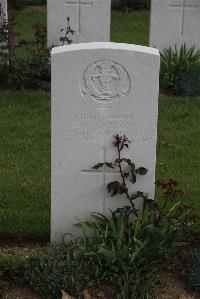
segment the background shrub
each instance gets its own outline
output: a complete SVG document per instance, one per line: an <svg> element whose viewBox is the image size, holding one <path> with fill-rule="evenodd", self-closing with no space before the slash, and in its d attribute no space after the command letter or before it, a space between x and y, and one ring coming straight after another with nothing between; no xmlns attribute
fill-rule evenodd
<svg viewBox="0 0 200 299"><path fill-rule="evenodd" d="M24 8L26 4L26 0L8 0L8 5L18 10L19 9L23 9Z"/></svg>
<svg viewBox="0 0 200 299"><path fill-rule="evenodd" d="M175 49L169 48L164 50L161 54L161 72L160 74L161 88L167 89L172 92L176 95L184 95L193 96L200 95L200 50L195 50L194 47L187 49L184 44L179 51L175 46Z"/></svg>
<svg viewBox="0 0 200 299"><path fill-rule="evenodd" d="M17 37L21 36L21 33L16 31L16 23L14 15L11 14L8 21L2 17L0 19L0 29L1 33L0 38L0 86L8 88L41 88L45 89L49 87L50 77L51 77L50 62L50 49L47 49L47 31L46 27L42 26L41 24L37 23L33 26L34 30L34 39L30 41L21 40ZM20 50L23 54L22 56L16 53Z"/></svg>
<svg viewBox="0 0 200 299"><path fill-rule="evenodd" d="M112 0L112 6L115 8L126 10L137 9L148 9L150 8L151 0ZM10 5L16 9L21 9L25 7L27 5L45 5L47 4L47 0L8 0L9 5Z"/></svg>
<svg viewBox="0 0 200 299"><path fill-rule="evenodd" d="M71 245L66 246L51 246L37 253L30 257L27 263L25 271L25 278L30 286L43 298L48 299L55 299L60 298L61 290L65 290L65 291L74 295L78 294L80 290L88 287L91 283L93 279L94 273L93 269L93 265L90 258L85 257L81 257L75 253L74 247Z"/></svg>
<svg viewBox="0 0 200 299"><path fill-rule="evenodd" d="M123 10L128 10L141 9L148 9L150 8L151 0L113 0L112 3L113 7L116 8Z"/></svg>
<svg viewBox="0 0 200 299"><path fill-rule="evenodd" d="M46 5L47 4L47 0L26 0L27 5Z"/></svg>
<svg viewBox="0 0 200 299"><path fill-rule="evenodd" d="M43 5L47 4L47 0L8 0L8 4L12 7L16 9L22 9L27 5Z"/></svg>

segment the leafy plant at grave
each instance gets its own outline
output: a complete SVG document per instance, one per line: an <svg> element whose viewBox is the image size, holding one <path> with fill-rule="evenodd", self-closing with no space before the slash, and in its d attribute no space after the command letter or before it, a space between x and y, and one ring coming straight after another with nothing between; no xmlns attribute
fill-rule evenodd
<svg viewBox="0 0 200 299"><path fill-rule="evenodd" d="M5 256L7 255L0 254L0 290L2 289L8 284L15 281L17 279L18 279L19 274L22 274L23 270L23 265L24 265L20 254L17 251L16 253L10 256Z"/></svg>
<svg viewBox="0 0 200 299"><path fill-rule="evenodd" d="M198 248L197 248L190 251L188 261L187 261L185 266L184 267L183 274L186 282L188 286L195 290L199 292L200 290L200 249Z"/></svg>
<svg viewBox="0 0 200 299"><path fill-rule="evenodd" d="M160 76L161 80L161 88L167 89L171 91L177 95L187 95L191 96L200 95L200 50L195 50L195 47L190 47L192 48L187 49L185 44L178 50L176 46L174 50L172 48L164 49L163 53L161 53L161 72Z"/></svg>
<svg viewBox="0 0 200 299"><path fill-rule="evenodd" d="M126 182L128 180L134 184L136 181L137 174L144 175L148 172L144 167L136 168L134 163L130 160L122 157L122 150L129 147L129 141L127 137L116 135L114 138L114 145L117 149L117 159L112 163L109 162L96 164L93 169L98 169L104 166L111 168L117 168L121 175L122 180L109 183L107 188L111 196L121 195L126 197L130 205L110 212L110 217L97 213L93 213L88 221L78 223L77 226L81 228L84 236L84 243L78 247L80 254L88 256L94 259L96 266L95 277L95 281L100 284L106 284L111 285L122 298L147 298L151 292L158 279L158 275L162 266L164 266L164 261L170 252L182 245L182 241L183 232L187 231L188 225L196 221L196 217L193 213L191 207L186 206L182 206L180 201L174 201L181 192L178 186L177 181L173 179L156 181L156 185L163 190L163 199L160 204L147 198L141 191L131 194L129 193L128 186ZM143 198L143 207L140 211L136 210L134 202L137 197ZM125 165L129 167L123 167Z"/></svg>
<svg viewBox="0 0 200 299"><path fill-rule="evenodd" d="M100 163L96 164L93 168L95 170L102 168L104 165L109 168L116 169L120 171L122 181L114 181L109 183L107 187L108 192L110 193L112 197L113 197L119 194L120 195L125 194L130 204L135 215L137 216L137 211L135 207L134 202L137 198L144 197L144 196L143 192L139 191L135 192L134 194L130 194L127 185L127 180L133 184L135 184L137 180L137 175L146 175L148 171L146 168L142 167L136 168L136 165L130 160L132 159L123 158L122 156L122 152L126 147L128 150L130 142L126 136L121 136L117 134L117 135L114 136L114 140L113 145L116 147L117 151L117 158L114 162L110 163L111 162Z"/></svg>
<svg viewBox="0 0 200 299"><path fill-rule="evenodd" d="M72 44L73 42L73 40L68 36L73 36L76 32L71 28L70 23L70 19L71 18L67 17L67 26L66 28L62 28L60 32L63 32L64 34L64 36L60 37L60 40L63 46L64 45L67 43L68 44Z"/></svg>
<svg viewBox="0 0 200 299"><path fill-rule="evenodd" d="M141 299L148 298L159 279L161 267L164 266L165 258L178 247L182 245L182 234L197 220L190 206L181 205L181 201L177 201L177 196L181 194L177 181L173 179L156 181L156 185L163 190L163 199L158 202L150 200L140 191L137 195L143 199L143 206L140 211L136 210L133 199L129 193L128 186L128 180L134 182L133 178L139 174L144 175L147 171L144 167L133 168L133 163L122 157L122 151L129 148L129 142L127 137L116 135L113 144L117 150L117 157L114 162L98 163L92 169L98 169L102 167L117 168L121 175L121 179L115 188L108 186L111 196L121 195L126 197L130 205L110 212L110 217L97 213L93 213L88 221L80 222L77 226L81 228L83 235L82 243L71 242L63 246L51 246L36 253L28 259L25 272L25 279L33 289L45 299L55 299L59 297L62 289L80 299L80 291L84 288L103 286L108 294L112 293L111 298L134 298Z"/></svg>

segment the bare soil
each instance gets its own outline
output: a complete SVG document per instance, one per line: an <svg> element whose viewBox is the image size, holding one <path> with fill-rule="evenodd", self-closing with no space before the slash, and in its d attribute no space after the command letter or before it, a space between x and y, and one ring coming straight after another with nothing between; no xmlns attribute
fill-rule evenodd
<svg viewBox="0 0 200 299"><path fill-rule="evenodd" d="M25 7L25 11L44 11L48 8L47 7L46 5L35 5L31 6L27 6Z"/></svg>
<svg viewBox="0 0 200 299"><path fill-rule="evenodd" d="M15 286L11 288L7 290L6 289L4 293L1 298L1 295L0 298L5 299L42 299L33 292L29 289L24 287L22 287Z"/></svg>
<svg viewBox="0 0 200 299"><path fill-rule="evenodd" d="M170 274L169 273L166 277L164 287L158 289L152 299L200 299L200 296L196 294L196 295L191 293L186 290L182 282L178 280L177 279L177 278ZM13 286L5 290L5 291L2 297L0 295L0 298L5 299L42 299L27 287ZM103 299L103 297L100 298Z"/></svg>
<svg viewBox="0 0 200 299"><path fill-rule="evenodd" d="M0 253L2 253L9 256L9 255L13 255L16 251L20 252L23 258L25 259L27 258L38 249L46 246L48 243L44 241L42 242L43 241L38 242L32 241L27 240L27 241L22 240L4 239L1 238L0 241Z"/></svg>
<svg viewBox="0 0 200 299"><path fill-rule="evenodd" d="M155 299L200 299L200 295L195 294L185 288L184 284L176 275L172 273L167 273L169 274L166 274L164 279L165 281L164 285L162 288L158 288L155 293Z"/></svg>

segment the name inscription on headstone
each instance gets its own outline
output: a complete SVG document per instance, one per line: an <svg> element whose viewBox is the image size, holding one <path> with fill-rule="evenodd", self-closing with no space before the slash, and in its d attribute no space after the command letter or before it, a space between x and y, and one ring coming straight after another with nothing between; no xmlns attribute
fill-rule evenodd
<svg viewBox="0 0 200 299"><path fill-rule="evenodd" d="M89 114L85 113L77 113L72 116L68 115L67 117L70 121L72 125L70 129L66 129L63 138L65 140L68 142L75 142L73 143L80 142L95 141L101 136L113 136L116 132L116 131L120 134L124 134L131 135L136 135L132 133L134 126L134 113L121 114L117 114L107 113L103 116L93 113Z"/></svg>

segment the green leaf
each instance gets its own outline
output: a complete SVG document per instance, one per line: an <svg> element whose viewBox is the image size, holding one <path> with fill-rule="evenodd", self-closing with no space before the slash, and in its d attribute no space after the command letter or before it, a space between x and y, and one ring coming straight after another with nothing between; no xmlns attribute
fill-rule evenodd
<svg viewBox="0 0 200 299"><path fill-rule="evenodd" d="M137 179L135 173L131 173L131 177L129 179L132 184L135 184Z"/></svg>
<svg viewBox="0 0 200 299"><path fill-rule="evenodd" d="M133 201L137 198L145 196L144 195L144 193L140 191L136 191L138 192L132 194L131 199Z"/></svg>
<svg viewBox="0 0 200 299"><path fill-rule="evenodd" d="M169 212L171 212L175 210L176 208L180 206L181 202L180 200L179 202L178 202L169 209Z"/></svg>
<svg viewBox="0 0 200 299"><path fill-rule="evenodd" d="M140 175L146 175L148 171L147 169L143 167L138 167L140 168L136 169L136 173Z"/></svg>
<svg viewBox="0 0 200 299"><path fill-rule="evenodd" d="M104 163L99 163L97 164L91 168L96 170L100 168L101 168L106 164Z"/></svg>
<svg viewBox="0 0 200 299"><path fill-rule="evenodd" d="M114 165L111 163L106 162L105 165L109 168L114 169Z"/></svg>
<svg viewBox="0 0 200 299"><path fill-rule="evenodd" d="M130 173L124 173L124 177L127 178L129 177Z"/></svg>

